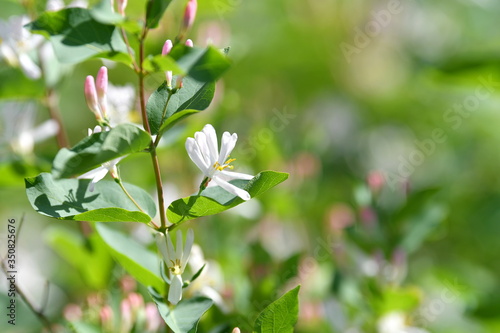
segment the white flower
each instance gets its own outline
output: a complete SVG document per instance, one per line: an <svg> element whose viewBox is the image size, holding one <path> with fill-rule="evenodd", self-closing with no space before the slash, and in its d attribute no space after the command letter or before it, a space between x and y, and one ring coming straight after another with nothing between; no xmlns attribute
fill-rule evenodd
<svg viewBox="0 0 500 333"><path fill-rule="evenodd" d="M116 166L125 156L120 157L104 163L99 167L92 170L78 177L80 179L92 179L92 180L89 186L89 192L93 192L96 183L104 178L108 172L114 178L118 178L118 172ZM89 136L95 133L98 133L102 131L102 128L100 126L96 126L93 131L89 129ZM109 128L104 129L109 131Z"/></svg>
<svg viewBox="0 0 500 333"><path fill-rule="evenodd" d="M428 333L428 331L420 328L408 326L405 321L405 317L404 313L400 312L390 312L379 319L377 324L379 333Z"/></svg>
<svg viewBox="0 0 500 333"><path fill-rule="evenodd" d="M194 233L192 229L189 229L187 235L185 244L183 249L182 231L178 230L177 233L177 245L175 250L169 234L167 233L166 237L161 233L157 233L156 238L157 245L161 253L170 273L171 284L169 289L168 298L169 302L175 305L182 299L183 282L182 275L186 267L186 265L189 259L194 239Z"/></svg>
<svg viewBox="0 0 500 333"><path fill-rule="evenodd" d="M234 148L237 140L237 133L224 132L222 138L220 153L218 151L218 143L215 130L212 125L207 124L201 132L196 132L194 138L188 138L185 145L189 156L192 160L208 179L208 181L213 180L218 185L230 193L238 196L244 200L248 200L251 198L248 192L233 185L229 181L235 179L251 180L254 176L246 174L233 172L226 170L234 168L230 164L235 159L228 159L230 154Z"/></svg>
<svg viewBox="0 0 500 333"><path fill-rule="evenodd" d="M5 145L17 155L26 156L32 154L35 143L45 140L57 134L59 128L56 121L51 119L46 121L39 125L35 126L36 111L34 103L5 102L0 105L1 112L3 120L0 129L0 133L4 133L0 139L0 145Z"/></svg>
<svg viewBox="0 0 500 333"><path fill-rule="evenodd" d="M0 20L0 55L12 66L20 66L26 76L32 79L37 79L41 77L41 70L30 57L28 53L42 43L44 37L32 34L23 26L31 21L27 16L13 16L7 21Z"/></svg>
<svg viewBox="0 0 500 333"><path fill-rule="evenodd" d="M119 124L131 122L131 117L132 115L131 110L133 109L135 100L135 90L132 85L116 86L110 83L109 82L107 94L108 110L108 115L111 126L115 126Z"/></svg>

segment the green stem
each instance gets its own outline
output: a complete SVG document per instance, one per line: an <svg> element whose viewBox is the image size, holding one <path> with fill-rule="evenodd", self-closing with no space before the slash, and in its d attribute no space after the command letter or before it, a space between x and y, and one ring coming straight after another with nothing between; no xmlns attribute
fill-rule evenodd
<svg viewBox="0 0 500 333"><path fill-rule="evenodd" d="M148 29L145 27L139 41L139 69L138 73L139 77L139 89L140 109L144 128L151 136L151 131L147 116L146 109L144 82L144 76L145 76L143 68L144 54L144 41L147 35ZM161 223L160 230L166 230L166 213L164 203L164 196L158 157L156 152L156 148L153 142L151 142L150 149L150 153L153 165L155 176L158 198L159 210Z"/></svg>
<svg viewBox="0 0 500 333"><path fill-rule="evenodd" d="M122 26L121 31L122 37L127 47L127 50L132 59L132 64L134 68L134 69L137 73L139 70L136 60L131 47L126 33L123 27Z"/></svg>
<svg viewBox="0 0 500 333"><path fill-rule="evenodd" d="M115 178L115 182L120 186L123 191L127 196L141 212L145 213L145 212L142 208L135 200L126 189L123 184L120 178Z"/></svg>

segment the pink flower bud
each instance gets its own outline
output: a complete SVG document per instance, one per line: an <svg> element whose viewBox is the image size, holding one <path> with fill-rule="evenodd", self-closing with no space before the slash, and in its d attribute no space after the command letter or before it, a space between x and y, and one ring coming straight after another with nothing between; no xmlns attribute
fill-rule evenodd
<svg viewBox="0 0 500 333"><path fill-rule="evenodd" d="M169 38L168 40L166 40L163 46L162 51L162 56L165 56L169 54L173 46L172 42Z"/></svg>
<svg viewBox="0 0 500 333"><path fill-rule="evenodd" d="M167 71L165 72L166 76L167 87L171 88L172 86L172 81L173 75L172 71Z"/></svg>
<svg viewBox="0 0 500 333"><path fill-rule="evenodd" d="M86 101L88 106L91 111L95 114L96 118L99 122L103 120L99 107L98 103L98 99L95 84L94 79L93 77L89 75L86 79L84 87Z"/></svg>
<svg viewBox="0 0 500 333"><path fill-rule="evenodd" d="M82 310L80 306L75 304L69 304L67 305L66 305L63 311L64 317L67 320L71 322L72 321L77 321L81 319L82 315Z"/></svg>
<svg viewBox="0 0 500 333"><path fill-rule="evenodd" d="M99 315L102 327L106 330L110 330L113 326L113 313L112 308L108 305L104 305L101 309L99 313Z"/></svg>
<svg viewBox="0 0 500 333"><path fill-rule="evenodd" d="M235 327L232 332L233 333L241 333L240 329L237 327Z"/></svg>
<svg viewBox="0 0 500 333"><path fill-rule="evenodd" d="M183 30L186 31L193 25L196 14L197 8L197 0L189 0L186 6L184 15L183 26Z"/></svg>
<svg viewBox="0 0 500 333"><path fill-rule="evenodd" d="M128 299L123 299L120 305L121 315L121 331L124 332L128 332L132 326L132 322L133 322L131 305Z"/></svg>
<svg viewBox="0 0 500 333"><path fill-rule="evenodd" d="M183 87L183 76L178 76L176 82L176 89L179 89Z"/></svg>
<svg viewBox="0 0 500 333"><path fill-rule="evenodd" d="M146 324L146 328L148 332L157 332L159 329L162 323L162 318L161 318L156 306L154 303L147 303L145 307Z"/></svg>
<svg viewBox="0 0 500 333"><path fill-rule="evenodd" d="M192 40L191 39L187 39L185 43L185 45L189 47L193 47L194 45Z"/></svg>
<svg viewBox="0 0 500 333"><path fill-rule="evenodd" d="M128 295L128 297L127 297L130 303L132 310L135 311L143 307L144 303L143 297L139 294L134 292Z"/></svg>
<svg viewBox="0 0 500 333"><path fill-rule="evenodd" d="M118 11L120 15L125 16L125 11L127 4L127 0L118 0Z"/></svg>
<svg viewBox="0 0 500 333"><path fill-rule="evenodd" d="M107 118L107 97L108 77L107 68L104 66L102 66L99 71L97 75L96 83L98 102L101 112L101 114L103 118Z"/></svg>
<svg viewBox="0 0 500 333"><path fill-rule="evenodd" d="M136 289L136 283L134 279L130 276L129 275L125 275L120 281L120 286L123 292L125 293L129 293Z"/></svg>

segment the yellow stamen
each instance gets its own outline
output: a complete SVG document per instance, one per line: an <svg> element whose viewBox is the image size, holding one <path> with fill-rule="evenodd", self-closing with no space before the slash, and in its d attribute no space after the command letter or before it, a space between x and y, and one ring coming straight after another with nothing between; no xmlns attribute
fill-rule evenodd
<svg viewBox="0 0 500 333"><path fill-rule="evenodd" d="M170 267L169 268L173 275L180 275L181 273L181 264L179 259L176 259L175 262L171 260L170 259L172 266Z"/></svg>
<svg viewBox="0 0 500 333"><path fill-rule="evenodd" d="M215 162L213 166L213 167L219 171L223 171L226 168L228 168L232 170L235 167L231 165L228 165L236 160L234 157L233 159L229 159L223 164L225 165L220 165L219 162Z"/></svg>

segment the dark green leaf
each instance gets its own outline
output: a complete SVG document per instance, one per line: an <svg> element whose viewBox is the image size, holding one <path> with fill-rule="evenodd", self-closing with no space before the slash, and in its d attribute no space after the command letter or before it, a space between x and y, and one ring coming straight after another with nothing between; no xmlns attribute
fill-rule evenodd
<svg viewBox="0 0 500 333"><path fill-rule="evenodd" d="M64 148L59 151L53 162L52 173L55 178L60 178L69 177L84 173L97 167L106 162L128 154L142 151L150 146L151 138L147 133L135 126L130 124L122 124L106 132L96 133L85 138L71 149Z"/></svg>
<svg viewBox="0 0 500 333"><path fill-rule="evenodd" d="M211 299L203 297L196 297L186 300L180 301L175 307L171 308L166 304L164 299L156 291L149 287L149 291L152 297L155 302L162 317L169 327L176 333L185 333L196 332L198 323L203 314L212 306L213 302Z"/></svg>
<svg viewBox="0 0 500 333"><path fill-rule="evenodd" d="M146 10L146 27L150 29L157 27L165 11L172 0L148 0Z"/></svg>
<svg viewBox="0 0 500 333"><path fill-rule="evenodd" d="M183 87L173 94L168 102L168 106L165 108L169 93L165 82L149 97L146 108L149 122L152 134L162 133L180 120L187 116L198 112L207 108L210 104L213 98L215 90L215 82L210 82L204 83L186 76L183 81Z"/></svg>
<svg viewBox="0 0 500 333"><path fill-rule="evenodd" d="M139 187L129 184L124 184L126 189L146 213L140 212L131 200L124 193L118 184L113 181L102 180L97 183L93 192L87 191L90 181L86 179L66 179L54 180L51 174L43 173L36 177L25 179L26 191L29 200L34 209L41 214L59 219L68 220L111 222L136 222L149 223L156 213L156 206L150 195Z"/></svg>
<svg viewBox="0 0 500 333"><path fill-rule="evenodd" d="M214 47L210 46L205 49L197 47L188 47L177 43L169 54L169 56L176 60L180 68L191 77L199 81L204 82L215 81L230 67L231 63L229 59L220 51Z"/></svg>
<svg viewBox="0 0 500 333"><path fill-rule="evenodd" d="M95 20L92 16L89 10L82 8L67 8L56 12L45 12L36 20L28 24L27 28L33 32L42 34L49 38L54 47L55 54L61 62L72 63L77 63L99 54L102 57L113 56L117 53L122 52L127 53L127 49L125 44L122 39L118 30L115 26L101 23Z"/></svg>
<svg viewBox="0 0 500 333"><path fill-rule="evenodd" d="M167 217L171 223L177 223L203 216L213 215L234 207L244 202L244 200L232 194L217 186L209 187L202 192L200 196L195 195L174 201L167 209ZM284 181L288 178L288 174L274 171L264 171L255 176L252 180L248 181L243 180L231 181L232 184L245 190L250 194L252 198L257 196Z"/></svg>
<svg viewBox="0 0 500 333"><path fill-rule="evenodd" d="M128 236L101 223L96 223L96 230L110 249L113 257L122 265L127 272L145 286L151 286L163 293L166 289L165 284L160 275L160 260L158 256L144 247Z"/></svg>
<svg viewBox="0 0 500 333"><path fill-rule="evenodd" d="M295 324L298 318L298 293L301 286L298 286L291 290L263 310L258 317L254 325L253 333L293 333Z"/></svg>

